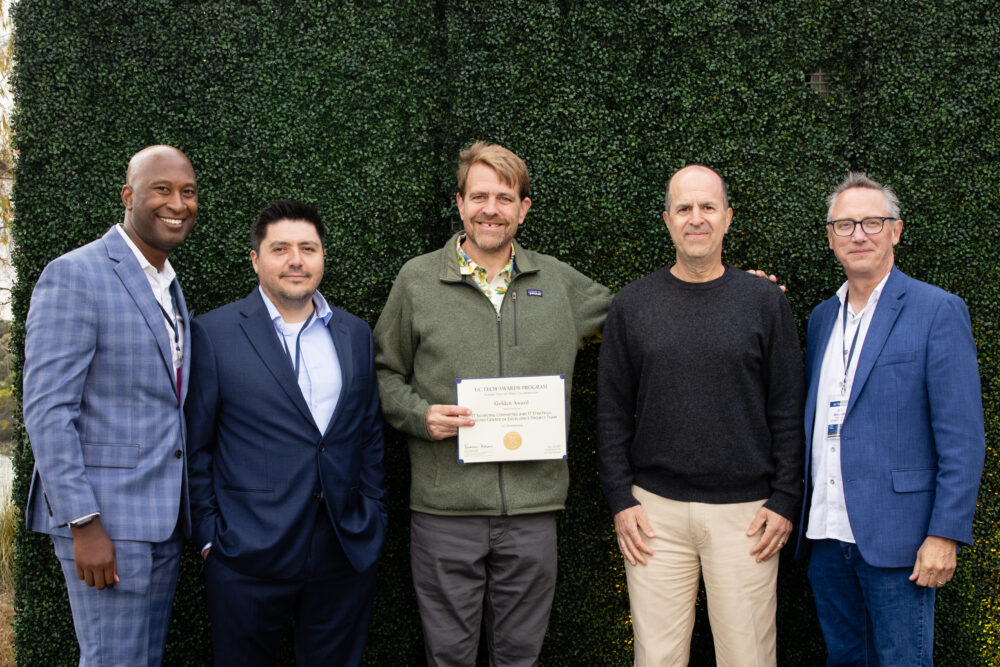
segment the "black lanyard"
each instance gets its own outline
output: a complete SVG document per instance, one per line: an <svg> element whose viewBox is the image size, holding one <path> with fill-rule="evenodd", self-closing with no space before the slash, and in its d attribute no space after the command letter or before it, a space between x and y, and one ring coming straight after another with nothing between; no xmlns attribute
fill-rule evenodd
<svg viewBox="0 0 1000 667"><path fill-rule="evenodd" d="M299 365L301 354L300 341L302 335L311 322L315 313L315 309L303 324L298 333L296 339L296 350L294 360L290 351L284 334L282 334L282 340L287 357L291 365L296 378L298 379L300 366Z"/></svg>
<svg viewBox="0 0 1000 667"><path fill-rule="evenodd" d="M843 379L840 385L842 396L846 391L846 387L849 367L853 357L862 324L859 317L859 320L850 349L849 353L843 353L847 356L842 357L844 361L844 374ZM847 311L849 303L846 294L843 306L843 332L844 342L846 342Z"/></svg>
<svg viewBox="0 0 1000 667"><path fill-rule="evenodd" d="M174 313L172 317L157 299L158 305L164 317L166 322L174 336L175 350L179 355L181 351L179 335L179 314L177 310L176 302L171 292L171 302Z"/></svg>
<svg viewBox="0 0 1000 667"><path fill-rule="evenodd" d="M181 347L179 335L180 324L181 322L175 299L171 292L171 302L174 313L174 317L172 317L157 299L157 303L162 313L167 324L174 335L175 350L179 359L181 354ZM182 375L181 366L177 366L175 370L176 378L176 392L179 408L181 404L181 389Z"/></svg>

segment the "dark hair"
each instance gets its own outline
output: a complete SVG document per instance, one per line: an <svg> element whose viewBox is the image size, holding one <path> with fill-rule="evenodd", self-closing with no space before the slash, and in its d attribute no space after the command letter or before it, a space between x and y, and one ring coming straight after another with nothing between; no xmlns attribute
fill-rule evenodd
<svg viewBox="0 0 1000 667"><path fill-rule="evenodd" d="M310 223L315 227L321 244L325 241L325 227L316 208L312 205L288 199L281 199L271 202L260 211L257 219L251 224L250 237L252 247L255 252L259 252L261 243L267 234L267 227L271 224L284 220L291 220L304 221Z"/></svg>

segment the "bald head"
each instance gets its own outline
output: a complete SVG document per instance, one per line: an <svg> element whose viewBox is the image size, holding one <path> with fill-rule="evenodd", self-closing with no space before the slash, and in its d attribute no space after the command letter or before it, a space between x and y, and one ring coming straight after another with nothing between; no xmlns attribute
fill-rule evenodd
<svg viewBox="0 0 1000 667"><path fill-rule="evenodd" d="M168 145L153 145L142 149L134 154L129 161L126 173L126 185L132 185L135 177L147 169L151 161L155 162L157 158L162 158L169 162L173 161L185 163L190 170L193 178L193 167L185 154L178 149Z"/></svg>
<svg viewBox="0 0 1000 667"><path fill-rule="evenodd" d="M669 180L667 186L665 200L665 210L669 212L672 201L671 189L676 179L683 176L710 175L716 179L721 188L722 206L725 209L729 208L728 193L726 184L723 178L714 170L701 164L692 164L684 167L674 173Z"/></svg>

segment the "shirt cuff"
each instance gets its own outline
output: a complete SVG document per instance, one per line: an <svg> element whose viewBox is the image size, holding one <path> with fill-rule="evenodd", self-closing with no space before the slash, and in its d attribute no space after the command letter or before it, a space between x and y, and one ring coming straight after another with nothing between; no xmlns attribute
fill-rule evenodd
<svg viewBox="0 0 1000 667"><path fill-rule="evenodd" d="M100 515L100 512L95 512L82 516L68 522L67 521L67 526L72 527L77 527L80 523L87 522L87 520L92 519Z"/></svg>

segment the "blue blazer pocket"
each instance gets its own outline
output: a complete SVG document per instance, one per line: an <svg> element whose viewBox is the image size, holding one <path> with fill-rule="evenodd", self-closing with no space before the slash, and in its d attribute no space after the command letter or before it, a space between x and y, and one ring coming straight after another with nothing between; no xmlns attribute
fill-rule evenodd
<svg viewBox="0 0 1000 667"><path fill-rule="evenodd" d="M139 462L139 444L92 444L82 443L83 465L90 467L123 468L135 468Z"/></svg>
<svg viewBox="0 0 1000 667"><path fill-rule="evenodd" d="M916 353L912 351L904 351L906 352L885 353L880 355L877 359L875 363L876 366L884 366L888 365L913 362L916 358Z"/></svg>
<svg viewBox="0 0 1000 667"><path fill-rule="evenodd" d="M934 491L936 487L936 478L937 470L934 468L921 468L919 469L900 469L891 471L893 487L893 490L898 493L904 493L926 491Z"/></svg>

